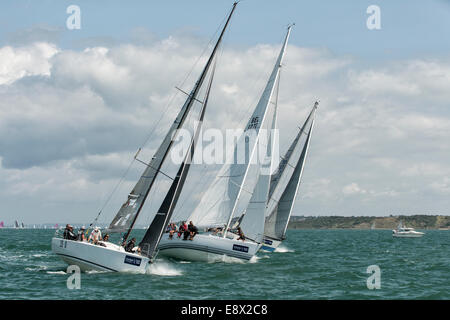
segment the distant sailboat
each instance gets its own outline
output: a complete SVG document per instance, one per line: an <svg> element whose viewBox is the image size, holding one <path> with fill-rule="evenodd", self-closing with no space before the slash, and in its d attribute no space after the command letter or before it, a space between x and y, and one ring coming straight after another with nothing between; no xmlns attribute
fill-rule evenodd
<svg viewBox="0 0 450 320"><path fill-rule="evenodd" d="M237 3L234 3L230 13L208 60L192 90L171 126L161 144L155 153L149 164L144 163L146 168L125 202L109 225L108 232L125 232L122 242L125 243L131 232L164 162L172 148L174 136L183 125L194 105L201 105L198 118L199 124L196 128L190 142L189 149L173 180L171 185L160 207L143 238L139 244L140 252L126 252L123 246L103 241L104 247L85 242L63 239L56 237L52 239L52 250L68 264L76 264L83 270L99 270L125 272L145 272L148 264L153 262L158 252L157 247L173 213L188 173L192 157L200 132L202 123L206 109L214 75L216 55ZM206 86L202 102L200 98L200 90ZM139 152L135 156L136 161L143 162L136 158ZM209 76L209 80L205 81Z"/></svg>
<svg viewBox="0 0 450 320"><path fill-rule="evenodd" d="M21 228L24 229L25 227L24 223L22 221L21 226Z"/></svg>
<svg viewBox="0 0 450 320"><path fill-rule="evenodd" d="M17 229L20 228L18 221L16 219L14 227Z"/></svg>
<svg viewBox="0 0 450 320"><path fill-rule="evenodd" d="M4 228L4 223L2 220L0 223L0 228Z"/></svg>

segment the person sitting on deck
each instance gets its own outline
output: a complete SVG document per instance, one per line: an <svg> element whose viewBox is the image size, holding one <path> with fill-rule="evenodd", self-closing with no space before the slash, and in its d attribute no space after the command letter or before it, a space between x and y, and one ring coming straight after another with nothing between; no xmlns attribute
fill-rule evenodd
<svg viewBox="0 0 450 320"><path fill-rule="evenodd" d="M107 247L105 243L103 242L108 242L109 238L109 234L105 234L102 241L99 241L98 244L104 247Z"/></svg>
<svg viewBox="0 0 450 320"><path fill-rule="evenodd" d="M185 222L183 221L178 230L178 238L180 238L183 233L187 230L187 226Z"/></svg>
<svg viewBox="0 0 450 320"><path fill-rule="evenodd" d="M95 227L93 231L91 233L88 239L88 241L89 243L92 239L93 244L97 244L102 239L101 232L98 227Z"/></svg>
<svg viewBox="0 0 450 320"><path fill-rule="evenodd" d="M86 230L85 226L82 226L78 232L77 236L77 240L80 241L88 241L86 240L85 231Z"/></svg>
<svg viewBox="0 0 450 320"><path fill-rule="evenodd" d="M189 240L193 240L194 236L198 233L198 228L194 225L192 221L190 221L188 228L189 233L190 237L189 235Z"/></svg>
<svg viewBox="0 0 450 320"><path fill-rule="evenodd" d="M125 250L126 252L135 253L136 250L133 250L136 245L136 238L132 238L125 247ZM138 247L137 252L140 252L140 248L139 249Z"/></svg>
<svg viewBox="0 0 450 320"><path fill-rule="evenodd" d="M170 223L172 224L169 224L169 239L173 239L173 235L177 230L177 228L175 224L174 223Z"/></svg>
<svg viewBox="0 0 450 320"><path fill-rule="evenodd" d="M222 227L217 227L212 229L213 235L218 235L216 236L223 235L223 232L224 228Z"/></svg>
<svg viewBox="0 0 450 320"><path fill-rule="evenodd" d="M73 227L69 224L67 224L63 234L63 238L69 240L77 240L77 236L73 233Z"/></svg>
<svg viewBox="0 0 450 320"><path fill-rule="evenodd" d="M237 229L239 237L236 239L239 240L245 241L245 237L240 227L237 228Z"/></svg>

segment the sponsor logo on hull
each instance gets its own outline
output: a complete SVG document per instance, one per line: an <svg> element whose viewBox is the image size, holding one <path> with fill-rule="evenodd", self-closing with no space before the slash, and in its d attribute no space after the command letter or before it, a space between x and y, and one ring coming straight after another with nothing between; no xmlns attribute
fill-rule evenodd
<svg viewBox="0 0 450 320"><path fill-rule="evenodd" d="M142 259L140 258L135 257L127 255L126 254L124 261L124 263L137 266L140 266Z"/></svg>
<svg viewBox="0 0 450 320"><path fill-rule="evenodd" d="M249 248L246 246L245 246L234 244L233 246L233 250L243 252L248 253Z"/></svg>

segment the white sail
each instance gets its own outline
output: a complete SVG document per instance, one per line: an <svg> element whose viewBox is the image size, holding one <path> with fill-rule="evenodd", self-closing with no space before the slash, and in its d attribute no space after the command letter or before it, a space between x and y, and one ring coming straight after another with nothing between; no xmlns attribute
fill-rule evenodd
<svg viewBox="0 0 450 320"><path fill-rule="evenodd" d="M189 219L202 228L215 225L229 225L235 213L240 196L243 191L251 193L257 183L259 172L259 164L255 160L257 156L255 152L261 127L264 122L279 74L283 58L286 48L291 28L289 27L282 47L270 77L257 105L245 128L244 133L240 137L234 148L234 152L224 165L207 191L203 196L199 204L194 210Z"/></svg>
<svg viewBox="0 0 450 320"><path fill-rule="evenodd" d="M239 225L244 233L246 238L254 241L260 243L262 242L264 234L265 216L265 212L269 190L271 174L272 152L273 146L272 139L272 133L274 132L276 120L276 108L272 108L274 109L271 122L272 126L270 132L268 129L268 142L266 148L266 156L263 163L260 166L260 171L258 179L250 200L241 221Z"/></svg>

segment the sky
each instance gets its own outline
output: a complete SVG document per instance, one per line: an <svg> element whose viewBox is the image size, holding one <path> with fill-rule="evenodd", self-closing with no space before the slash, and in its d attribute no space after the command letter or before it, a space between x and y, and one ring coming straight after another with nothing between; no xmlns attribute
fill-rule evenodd
<svg viewBox="0 0 450 320"><path fill-rule="evenodd" d="M267 1L243 0L237 6L221 50L205 126L218 129L239 128L245 124L260 95L278 54L288 24L294 23L282 70L279 97L280 154L284 152L316 100L320 103L308 157L294 210L295 215L332 215L449 214L450 176L450 107L450 1L317 1ZM140 157L150 159L183 102L183 96L175 87L190 90L209 52L210 46L232 5L233 1L132 1L53 1L2 1L0 5L0 220L11 225L16 219L28 224L60 222L89 223L103 207L100 222L109 223L144 169L139 163L131 163L138 147L145 146ZM192 211L218 169L204 164L193 167L175 214L182 216ZM165 194L162 190L149 197L141 223L147 224ZM71 4L80 7L80 29L69 29L66 23L71 14L66 11ZM373 4L380 8L380 29L369 29L367 8ZM168 182L161 178L156 189L164 190Z"/></svg>

